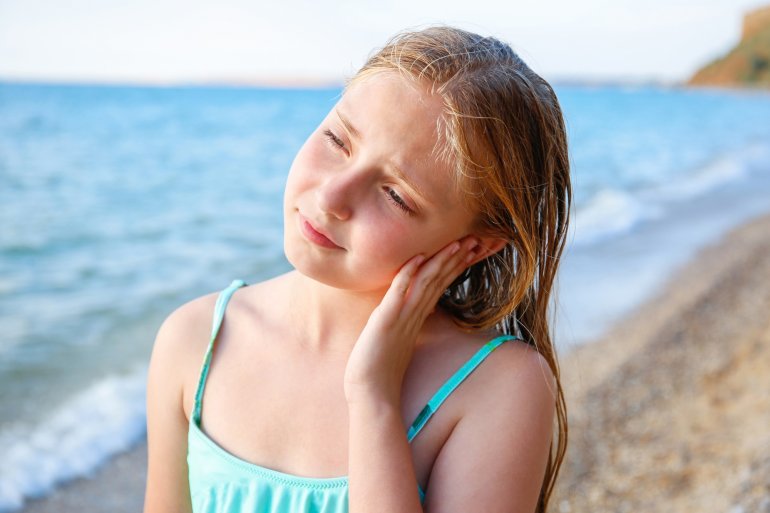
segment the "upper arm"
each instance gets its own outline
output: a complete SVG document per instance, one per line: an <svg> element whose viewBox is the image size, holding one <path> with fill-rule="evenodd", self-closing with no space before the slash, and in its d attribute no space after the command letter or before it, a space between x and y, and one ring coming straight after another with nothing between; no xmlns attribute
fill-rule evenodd
<svg viewBox="0 0 770 513"><path fill-rule="evenodd" d="M433 466L427 490L426 510L444 513L457 511L513 512L532 513L536 507L545 472L552 435L555 410L555 384L553 376L545 360L531 348L522 344L511 344L504 351L500 348L491 369L479 368L476 372L492 371L482 381L483 386L473 390L472 402L442 448Z"/></svg>
<svg viewBox="0 0 770 513"><path fill-rule="evenodd" d="M208 333L205 326L210 323L211 309L208 298L201 298L179 308L166 319L159 330L153 348L147 379L147 421L148 465L144 513L167 512L188 512L192 510L189 489L186 458L187 452L188 417L185 411L185 385L197 380L197 372L200 368L207 343Z"/></svg>

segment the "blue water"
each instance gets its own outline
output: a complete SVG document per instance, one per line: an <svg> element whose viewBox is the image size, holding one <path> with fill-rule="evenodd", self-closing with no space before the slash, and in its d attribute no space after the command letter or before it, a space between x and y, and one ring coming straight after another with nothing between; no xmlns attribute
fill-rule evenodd
<svg viewBox="0 0 770 513"><path fill-rule="evenodd" d="M294 154L339 96L340 89L300 90L233 88L171 88L0 84L0 412L0 447L8 450L0 468L0 510L18 508L27 497L45 495L60 481L89 473L113 454L136 443L144 434L144 378L153 338L162 319L175 307L201 294L220 289L237 276L253 282L289 269L282 253L282 188ZM770 94L610 87L557 87L565 112L570 137L576 210L561 283L560 310L566 320L557 330L564 347L587 340L640 301L694 251L737 223L770 208Z"/></svg>

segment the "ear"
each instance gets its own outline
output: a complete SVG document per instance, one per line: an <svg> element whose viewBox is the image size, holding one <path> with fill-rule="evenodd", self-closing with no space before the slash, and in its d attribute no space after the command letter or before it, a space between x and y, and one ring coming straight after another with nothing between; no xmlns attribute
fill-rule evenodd
<svg viewBox="0 0 770 513"><path fill-rule="evenodd" d="M480 242L479 247L475 249L476 255L468 265L468 267L486 258L491 255L496 253L503 249L507 245L509 241L503 238L487 236L477 236Z"/></svg>

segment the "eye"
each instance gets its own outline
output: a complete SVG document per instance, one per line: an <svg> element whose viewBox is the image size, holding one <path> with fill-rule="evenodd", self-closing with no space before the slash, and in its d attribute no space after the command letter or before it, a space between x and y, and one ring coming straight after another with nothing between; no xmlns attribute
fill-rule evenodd
<svg viewBox="0 0 770 513"><path fill-rule="evenodd" d="M409 215L413 215L415 213L413 211L399 195L392 188L385 186L383 188L387 198L399 208Z"/></svg>
<svg viewBox="0 0 770 513"><path fill-rule="evenodd" d="M346 149L345 143L330 130L328 128L323 132L326 137L326 139L329 143L335 149Z"/></svg>

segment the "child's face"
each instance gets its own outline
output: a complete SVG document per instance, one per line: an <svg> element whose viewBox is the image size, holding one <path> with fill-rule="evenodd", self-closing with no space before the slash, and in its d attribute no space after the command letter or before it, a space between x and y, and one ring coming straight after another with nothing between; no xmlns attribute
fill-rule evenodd
<svg viewBox="0 0 770 513"><path fill-rule="evenodd" d="M418 252L430 257L451 242L471 233L473 215L463 204L453 185L449 166L436 160L431 154L438 140L437 123L442 107L440 98L430 96L395 73L381 73L354 84L310 136L296 156L289 174L284 197L284 247L288 260L303 274L334 287L363 291L385 290L401 266Z"/></svg>

